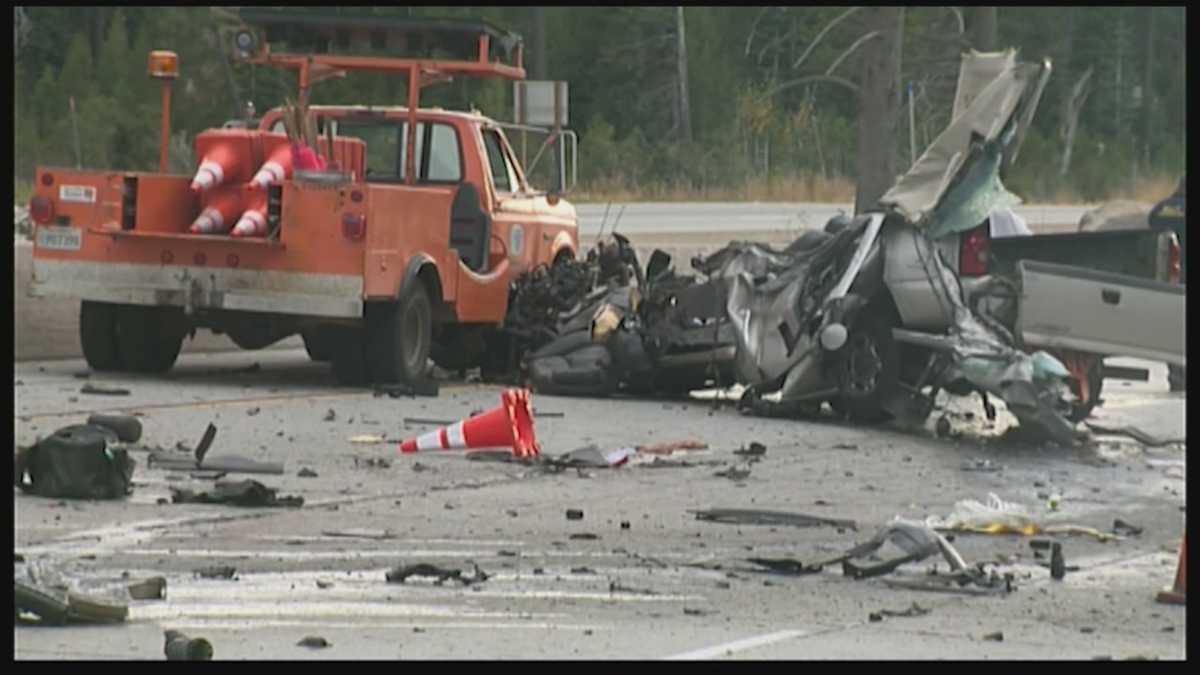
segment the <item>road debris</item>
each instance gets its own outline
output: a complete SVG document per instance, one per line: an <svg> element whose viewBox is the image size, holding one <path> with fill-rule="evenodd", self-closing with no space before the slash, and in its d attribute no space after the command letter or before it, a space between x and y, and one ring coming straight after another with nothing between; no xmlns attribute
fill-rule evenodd
<svg viewBox="0 0 1200 675"><path fill-rule="evenodd" d="M1116 535L1102 532L1094 528L1068 524L1046 525L1034 519L1023 505L1002 501L995 493L990 493L986 504L975 500L962 500L956 503L954 511L947 517L928 516L923 524L940 531L968 532L982 534L1021 534L1025 536L1063 534L1081 534L1091 536L1100 541L1107 541L1121 538Z"/></svg>
<svg viewBox="0 0 1200 675"><path fill-rule="evenodd" d="M802 576L820 573L823 569L821 566L807 565L798 560L783 558L747 558L748 562L764 567L771 573L792 576Z"/></svg>
<svg viewBox="0 0 1200 675"><path fill-rule="evenodd" d="M921 606L915 601L910 607L904 610L896 610L882 609L870 615L872 621L881 621L884 617L893 618L909 618L923 616L930 614L932 610Z"/></svg>
<svg viewBox="0 0 1200 675"><path fill-rule="evenodd" d="M164 635L164 653L168 661L203 661L212 660L214 651L210 642L203 638L191 638L177 630L165 630Z"/></svg>
<svg viewBox="0 0 1200 675"><path fill-rule="evenodd" d="M404 397L415 398L416 396L435 397L439 396L439 384L432 379L413 384L392 383L388 384L375 384L373 391L375 397L387 396L394 399Z"/></svg>
<svg viewBox="0 0 1200 675"><path fill-rule="evenodd" d="M975 459L973 460L964 460L960 468L963 471L986 472L995 472L1002 471L1004 467L1001 465L993 463L991 459Z"/></svg>
<svg viewBox="0 0 1200 675"><path fill-rule="evenodd" d="M297 474L298 477L313 478L318 477L318 473L310 468L306 467L302 467Z"/></svg>
<svg viewBox="0 0 1200 675"><path fill-rule="evenodd" d="M764 456L767 449L764 444L756 442L751 442L748 447L743 447L733 451L733 454L741 456L756 458Z"/></svg>
<svg viewBox="0 0 1200 675"><path fill-rule="evenodd" d="M694 616L706 616L717 613L715 610L708 610L697 608L693 608L683 607L683 615Z"/></svg>
<svg viewBox="0 0 1200 675"><path fill-rule="evenodd" d="M333 645L326 638L319 636L306 636L297 642L297 646L301 646L314 649L319 649L331 647Z"/></svg>
<svg viewBox="0 0 1200 675"><path fill-rule="evenodd" d="M713 473L714 477L722 477L736 481L743 480L749 477L752 471L747 467L744 469L740 469L736 466L732 466L724 470Z"/></svg>
<svg viewBox="0 0 1200 675"><path fill-rule="evenodd" d="M396 567L386 573L386 582L391 583L405 583L409 577L431 577L435 578L434 585L441 585L448 580L452 580L466 586L485 581L491 576L480 569L478 565L472 562L473 572L470 576L464 574L462 570L441 567L432 564L422 563Z"/></svg>
<svg viewBox="0 0 1200 675"><path fill-rule="evenodd" d="M333 582L318 579L314 582L318 588L323 590L331 588L334 586Z"/></svg>
<svg viewBox="0 0 1200 675"><path fill-rule="evenodd" d="M729 524L754 525L786 525L800 527L830 526L847 528L853 530L858 529L854 520L836 519L806 514L775 511L740 509L710 509L699 511L688 511L695 514L698 520Z"/></svg>
<svg viewBox="0 0 1200 675"><path fill-rule="evenodd" d="M351 529L347 530L324 530L321 532L322 536L348 538L356 538L376 540L385 540L394 539L398 536L395 532L389 529L380 530L366 529Z"/></svg>
<svg viewBox="0 0 1200 675"><path fill-rule="evenodd" d="M1128 425L1117 427L1112 427L1085 420L1085 425L1095 433L1111 435L1125 435L1148 447L1160 447L1175 444L1186 445L1186 438L1162 438L1149 433L1133 425Z"/></svg>
<svg viewBox="0 0 1200 675"><path fill-rule="evenodd" d="M136 600L154 600L166 598L167 580L163 577L152 577L136 583L128 585L127 588L130 597Z"/></svg>
<svg viewBox="0 0 1200 675"><path fill-rule="evenodd" d="M128 613L128 606L110 599L68 590L64 587L39 584L14 579L14 610L18 619L20 612L27 612L37 616L41 624L58 626L74 623L114 623L126 621Z"/></svg>
<svg viewBox="0 0 1200 675"><path fill-rule="evenodd" d="M367 468L381 468L385 469L390 468L391 464L390 460L383 458L375 458L371 457L365 458L361 458L356 456L352 458L355 468L357 468L361 465Z"/></svg>
<svg viewBox="0 0 1200 675"><path fill-rule="evenodd" d="M237 571L236 567L225 565L212 565L193 570L193 575L198 578L211 579L235 579Z"/></svg>
<svg viewBox="0 0 1200 675"><path fill-rule="evenodd" d="M608 451L602 451L595 445L589 445L555 457L543 456L540 459L541 464L551 469L576 468L615 468L626 464L637 452L632 448L624 448Z"/></svg>
<svg viewBox="0 0 1200 675"><path fill-rule="evenodd" d="M328 409L324 417L322 421L331 422L336 420L336 412L332 409Z"/></svg>
<svg viewBox="0 0 1200 675"><path fill-rule="evenodd" d="M836 443L830 447L834 449L849 450L858 450L859 448L857 444L845 443Z"/></svg>
<svg viewBox="0 0 1200 675"><path fill-rule="evenodd" d="M1143 533L1144 528L1132 524L1122 519L1116 518L1113 523L1112 530L1113 534L1125 536L1137 536Z"/></svg>
<svg viewBox="0 0 1200 675"><path fill-rule="evenodd" d="M571 540L599 540L600 538L598 534L583 532L585 533L574 533L570 534L568 538Z"/></svg>
<svg viewBox="0 0 1200 675"><path fill-rule="evenodd" d="M704 450L709 447L706 443L696 440L685 440L681 441L674 441L642 446L638 446L635 448L638 453L656 455L670 455L677 451L688 450Z"/></svg>
<svg viewBox="0 0 1200 675"><path fill-rule="evenodd" d="M257 416L261 411L261 407L256 406L251 408L246 411L247 416Z"/></svg>
<svg viewBox="0 0 1200 675"><path fill-rule="evenodd" d="M567 520L582 520L584 516L584 512L582 510L574 509L568 509L566 512L566 516Z"/></svg>
<svg viewBox="0 0 1200 675"><path fill-rule="evenodd" d="M981 636L981 639L985 641L991 641L1002 642L1004 638L1003 632L999 631L994 632L990 633Z"/></svg>
<svg viewBox="0 0 1200 675"><path fill-rule="evenodd" d="M48 437L27 448L18 448L14 460L14 484L26 493L51 498L82 499L120 499L132 493L132 476L136 464L126 449L112 445L119 438L111 429L95 425L74 425L58 429Z"/></svg>
<svg viewBox="0 0 1200 675"><path fill-rule="evenodd" d="M407 426L411 424L416 425L447 426L455 424L456 420L405 417L402 421L403 425Z"/></svg>
<svg viewBox="0 0 1200 675"><path fill-rule="evenodd" d="M364 434L362 435L356 435L348 438L349 442L357 444L377 444L386 442L384 436L369 434Z"/></svg>
<svg viewBox="0 0 1200 675"><path fill-rule="evenodd" d="M172 503L227 504L242 507L301 507L304 502L303 497L297 496L278 497L274 488L269 488L255 480L242 480L240 481L218 481L211 492L195 492L188 489L170 487Z"/></svg>
<svg viewBox="0 0 1200 675"><path fill-rule="evenodd" d="M1065 563L1062 551L1062 545L1058 542L1053 542L1051 551L1050 570L1051 578L1055 580L1062 580L1066 575Z"/></svg>
<svg viewBox="0 0 1200 675"><path fill-rule="evenodd" d="M224 455L212 457L202 463L194 460L176 457L164 451L152 451L147 459L148 466L169 470L203 469L207 471L216 471L228 473L242 473L280 475L284 473L284 463L272 462L262 462L235 455Z"/></svg>
<svg viewBox="0 0 1200 675"><path fill-rule="evenodd" d="M87 418L87 424L108 428L117 434L118 439L125 443L136 443L142 436L142 426L140 421L137 417L130 415L117 415L93 414Z"/></svg>
<svg viewBox="0 0 1200 675"><path fill-rule="evenodd" d="M96 395L123 396L127 396L131 393L129 389L96 385L89 383L85 383L80 390L80 393Z"/></svg>
<svg viewBox="0 0 1200 675"><path fill-rule="evenodd" d="M650 596L660 595L657 591L646 589L639 589L625 586L615 581L610 581L609 588L609 593L624 593L637 595Z"/></svg>

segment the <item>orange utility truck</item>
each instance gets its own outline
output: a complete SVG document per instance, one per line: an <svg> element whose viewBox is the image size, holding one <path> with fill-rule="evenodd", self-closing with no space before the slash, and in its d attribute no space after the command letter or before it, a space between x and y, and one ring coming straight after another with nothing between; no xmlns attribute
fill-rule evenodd
<svg viewBox="0 0 1200 675"><path fill-rule="evenodd" d="M525 270L577 254L577 221L574 207L561 197L568 170L559 162L559 185L547 192L532 189L499 123L480 114L419 107L421 88L457 77L524 79L521 38L479 21L386 19L245 8L233 39L235 60L297 71L299 107L310 115L316 133L302 152L319 154L323 170L302 170L295 160L299 146L284 131L284 109L269 110L256 125L210 129L195 138L195 164L192 175L170 174L166 163L171 85L179 64L172 52L151 52L149 74L162 80L162 143L158 173L37 167L30 209L35 225L32 295L81 297L80 336L86 361L95 370L165 372L173 366L185 337L200 328L226 334L242 348L257 349L300 333L313 360L331 360L336 379L343 384L412 383L424 377L427 357L459 369L483 361L485 336L505 319L511 279ZM307 106L311 85L349 72L389 73L407 83L407 107ZM319 47L303 53L273 53L268 39L317 34ZM333 48L368 43L388 56L337 55ZM419 56L391 56L404 51L423 51ZM569 133L555 127L550 138Z"/></svg>

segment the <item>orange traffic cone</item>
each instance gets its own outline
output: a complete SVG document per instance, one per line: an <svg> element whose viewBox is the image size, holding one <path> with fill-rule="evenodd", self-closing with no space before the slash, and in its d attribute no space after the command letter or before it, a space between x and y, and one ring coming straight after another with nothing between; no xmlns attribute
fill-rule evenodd
<svg viewBox="0 0 1200 675"><path fill-rule="evenodd" d="M204 204L205 208L190 227L190 232L200 234L220 233L227 232L243 210L243 189L239 186L229 186L218 190L209 195Z"/></svg>
<svg viewBox="0 0 1200 675"><path fill-rule="evenodd" d="M234 237L261 237L267 234L267 194L260 190L253 190L248 197L249 201L244 212L230 233Z"/></svg>
<svg viewBox="0 0 1200 675"><path fill-rule="evenodd" d="M448 427L403 441L400 446L401 453L413 453L423 450L476 449L509 447L517 457L534 457L540 455L540 448L534 433L529 391L524 389L510 389L501 393L501 405L491 411L474 416Z"/></svg>
<svg viewBox="0 0 1200 675"><path fill-rule="evenodd" d="M1186 604L1186 572L1185 568L1186 558L1186 534L1181 545L1176 577L1172 588L1164 589L1157 594L1156 599L1159 603L1176 604Z"/></svg>
<svg viewBox="0 0 1200 675"><path fill-rule="evenodd" d="M198 135L195 141L196 154L199 158L199 167L190 186L193 192L201 194L223 183L243 183L249 178L253 170L254 154L252 139L257 132L237 129L213 129Z"/></svg>
<svg viewBox="0 0 1200 675"><path fill-rule="evenodd" d="M284 143L275 147L271 152L267 160L251 180L251 185L265 189L268 185L280 183L292 175L293 167L293 158L290 144Z"/></svg>

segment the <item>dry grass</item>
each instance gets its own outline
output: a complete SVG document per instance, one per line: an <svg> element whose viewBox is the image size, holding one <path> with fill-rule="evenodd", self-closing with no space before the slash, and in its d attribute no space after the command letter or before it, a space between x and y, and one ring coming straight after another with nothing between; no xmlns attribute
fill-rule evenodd
<svg viewBox="0 0 1200 675"><path fill-rule="evenodd" d="M854 183L843 177L824 178L814 174L749 179L739 186L712 186L701 189L678 183L657 182L644 185L638 190L631 190L613 181L581 186L573 191L573 202L624 202L647 201L676 202L738 202L742 201L783 202L851 202L854 197Z"/></svg>

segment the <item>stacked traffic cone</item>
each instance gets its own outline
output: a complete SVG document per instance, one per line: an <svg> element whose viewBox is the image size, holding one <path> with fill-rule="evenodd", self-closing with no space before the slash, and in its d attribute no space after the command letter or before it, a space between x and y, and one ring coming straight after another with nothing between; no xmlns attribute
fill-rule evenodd
<svg viewBox="0 0 1200 675"><path fill-rule="evenodd" d="M1172 588L1164 589L1157 594L1156 599L1159 603L1176 604L1186 604L1186 572L1185 568L1186 558L1186 534L1181 544L1176 577Z"/></svg>
<svg viewBox="0 0 1200 675"><path fill-rule="evenodd" d="M189 228L190 232L197 234L226 233L242 212L244 199L243 194L244 190L239 186L226 186L216 190L208 195L201 213Z"/></svg>
<svg viewBox="0 0 1200 675"><path fill-rule="evenodd" d="M257 150L255 141L262 132L240 129L212 129L199 134L194 141L195 153L199 160L199 166L190 187L195 194L202 194L223 184L242 184L251 177L254 167L261 156L261 151Z"/></svg>
<svg viewBox="0 0 1200 675"><path fill-rule="evenodd" d="M511 448L514 456L522 458L535 457L541 453L534 431L529 391L524 389L510 389L501 393L501 405L491 411L474 416L448 427L403 441L400 446L401 453L413 453L424 450L444 450L461 449L474 450L488 448Z"/></svg>
<svg viewBox="0 0 1200 675"><path fill-rule="evenodd" d="M286 142L276 146L270 153L267 160L251 180L251 186L265 189L268 185L277 184L291 177L293 170L293 156L290 145Z"/></svg>
<svg viewBox="0 0 1200 675"><path fill-rule="evenodd" d="M261 237L267 235L267 193L261 190L250 190L246 209L230 233L234 237Z"/></svg>

